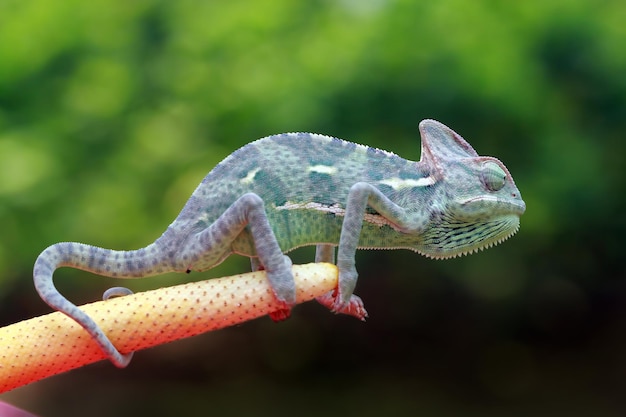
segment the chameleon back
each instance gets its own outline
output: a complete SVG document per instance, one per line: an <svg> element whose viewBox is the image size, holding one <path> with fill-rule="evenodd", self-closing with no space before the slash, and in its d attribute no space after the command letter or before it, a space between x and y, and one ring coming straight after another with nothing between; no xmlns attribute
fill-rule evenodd
<svg viewBox="0 0 626 417"><path fill-rule="evenodd" d="M284 253L299 246L321 243L338 244L345 205L350 187L357 182L366 182L376 185L390 198L400 204L407 203L407 190L396 189L389 182L392 178L418 182L428 175L418 162L406 160L393 153L322 135L306 133L288 133L263 138L245 145L226 158L209 173L198 187L176 221L180 227L202 230L239 197L246 193L251 192L263 197L268 218ZM363 233L364 246L373 247L384 243L385 235L393 230L383 231L377 223L367 233ZM235 252L248 256L254 254L254 246L249 234L245 233L232 245ZM420 200L425 201L430 193L425 186ZM371 210L367 219L374 220L375 213Z"/></svg>

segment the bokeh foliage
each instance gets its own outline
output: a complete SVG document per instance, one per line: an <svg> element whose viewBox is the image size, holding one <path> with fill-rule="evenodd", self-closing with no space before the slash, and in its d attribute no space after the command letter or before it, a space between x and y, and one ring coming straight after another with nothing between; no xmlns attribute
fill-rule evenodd
<svg viewBox="0 0 626 417"><path fill-rule="evenodd" d="M32 289L31 267L44 246L66 239L121 249L137 248L155 239L173 219L204 174L230 152L255 138L286 131L315 131L391 150L413 160L419 158L418 121L435 117L459 132L481 153L501 158L512 172L528 206L519 235L494 250L457 260L436 263L407 252L358 253L359 288L372 316L367 325L329 315L315 305L298 308L290 321L276 326L264 320L139 354L128 371L98 365L19 390L4 397L45 415L81 415L90 403L90 415L187 414L199 407L223 415L284 413L297 408L300 415L357 412L361 415L517 415L618 416L625 412L626 332L624 244L626 93L626 6L621 0L538 2L371 0L310 1L97 1L4 0L0 2L0 308L4 324L48 311ZM112 281L64 269L56 274L59 285L77 301L94 300ZM234 259L196 279L244 270L246 260ZM185 280L187 276L131 284L135 290ZM295 261L308 262L311 252L296 252Z"/></svg>

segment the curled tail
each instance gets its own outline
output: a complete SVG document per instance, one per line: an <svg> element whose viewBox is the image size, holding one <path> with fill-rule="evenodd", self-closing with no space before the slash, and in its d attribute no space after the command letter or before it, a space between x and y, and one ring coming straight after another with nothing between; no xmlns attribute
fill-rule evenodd
<svg viewBox="0 0 626 417"><path fill-rule="evenodd" d="M132 357L132 353L124 355L118 351L94 320L61 294L53 284L53 275L55 270L61 267L71 267L106 276L121 278L138 278L166 272L173 270L160 255L158 246L153 244L145 248L133 251L116 251L79 243L69 242L61 242L48 247L40 254L35 263L33 272L35 288L43 300L53 308L65 314L74 320L87 331L115 365L121 368L127 366Z"/></svg>

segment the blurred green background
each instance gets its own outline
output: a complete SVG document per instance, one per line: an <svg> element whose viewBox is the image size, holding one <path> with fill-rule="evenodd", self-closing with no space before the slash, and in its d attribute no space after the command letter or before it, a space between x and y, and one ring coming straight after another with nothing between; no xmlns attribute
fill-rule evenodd
<svg viewBox="0 0 626 417"><path fill-rule="evenodd" d="M102 362L4 394L0 398L44 416L216 415L503 416L626 416L626 275L624 266L626 113L626 4L622 1L527 1L517 2L441 0L225 1L0 0L0 319L4 325L50 311L32 289L32 266L38 254L49 244L68 239L117 249L139 248L159 237L206 173L231 151L258 137L288 131L314 131L382 148L415 160L419 158L418 122L425 117L438 119L464 136L480 154L499 157L511 171L528 206L519 234L496 248L463 259L432 261L407 251L358 252L358 288L371 316L367 323L332 315L315 303L297 307L291 320L276 325L268 318L138 353L125 371ZM78 303L95 300L117 281L63 268L54 276L60 289ZM248 260L234 257L208 273L124 282L136 291L244 271ZM313 251L308 248L293 252L294 262L311 262Z"/></svg>

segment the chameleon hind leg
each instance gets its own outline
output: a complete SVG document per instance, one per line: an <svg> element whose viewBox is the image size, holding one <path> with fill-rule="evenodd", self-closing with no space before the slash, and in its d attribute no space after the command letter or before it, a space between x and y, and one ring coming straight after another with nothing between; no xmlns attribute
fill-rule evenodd
<svg viewBox="0 0 626 417"><path fill-rule="evenodd" d="M271 319L276 322L282 321L286 319L290 316L290 309L286 308L285 309L281 309L274 312L268 313ZM257 271L261 271L265 270L265 268L257 257L251 257L250 259L251 267L251 271L255 272Z"/></svg>
<svg viewBox="0 0 626 417"><path fill-rule="evenodd" d="M86 330L115 366L126 367L132 358L132 353L121 354L96 322L57 290L52 280L54 271L62 266L73 267L101 275L120 278L139 278L171 271L183 272L196 262L199 271L211 268L231 252L231 244L247 226L250 230L260 261L265 267L270 285L282 308L270 315L276 320L288 317L291 307L295 304L296 298L290 259L282 253L265 214L263 202L256 194L246 194L237 200L209 227L181 242L174 236L164 234L156 243L135 251L115 251L79 243L68 242L58 243L45 249L36 260L33 272L35 288L45 302L73 319ZM125 290L116 289L106 292L105 297L124 295Z"/></svg>
<svg viewBox="0 0 626 417"><path fill-rule="evenodd" d="M177 257L187 257L192 269L194 264L202 265L201 270L211 266L218 262L230 249L232 243L247 227L252 237L258 259L251 258L254 269L264 269L275 297L281 305L280 309L270 314L271 318L276 321L283 320L289 316L291 308L296 303L296 293L295 284L291 268L292 264L290 258L284 255L272 230L265 211L263 200L257 195L253 193L247 193L238 199L216 220L212 224L189 239L182 253Z"/></svg>

